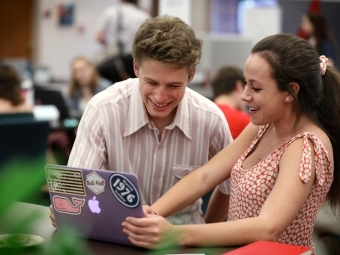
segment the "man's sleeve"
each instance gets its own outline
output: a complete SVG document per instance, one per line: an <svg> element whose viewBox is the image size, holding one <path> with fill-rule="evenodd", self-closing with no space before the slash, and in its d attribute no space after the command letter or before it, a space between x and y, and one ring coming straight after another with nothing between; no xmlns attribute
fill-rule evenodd
<svg viewBox="0 0 340 255"><path fill-rule="evenodd" d="M107 163L107 153L105 145L105 138L103 134L103 123L99 113L97 111L92 105L88 104L84 112L77 130L77 134L68 162L68 166L75 167L80 167L98 169L102 169L106 167Z"/></svg>

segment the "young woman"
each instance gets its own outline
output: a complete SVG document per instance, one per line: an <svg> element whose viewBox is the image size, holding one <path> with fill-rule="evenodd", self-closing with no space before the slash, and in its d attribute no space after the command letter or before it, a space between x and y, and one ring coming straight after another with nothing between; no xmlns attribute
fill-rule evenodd
<svg viewBox="0 0 340 255"><path fill-rule="evenodd" d="M335 42L332 34L325 18L322 14L318 13L309 12L302 16L301 24L301 28L307 36L307 39L317 51L319 55L325 55L329 60L328 65L334 67L334 63L336 56L337 46Z"/></svg>
<svg viewBox="0 0 340 255"><path fill-rule="evenodd" d="M110 86L111 82L105 79L100 77L96 70L94 65L86 58L82 56L79 56L74 59L71 65L72 71L72 77L70 83L69 89L70 105L73 116L74 114L77 118L81 116L88 102L94 95Z"/></svg>
<svg viewBox="0 0 340 255"><path fill-rule="evenodd" d="M140 219L128 217L123 224L123 230L134 244L142 247L151 248L159 247L165 239L175 244L195 246L210 245L243 245L259 240L268 240L314 248L312 241L312 233L317 210L326 198L334 210L338 209L340 202L340 171L339 167L340 151L338 142L340 138L340 75L334 68L327 66L327 58L319 56L310 43L294 35L279 34L265 38L255 45L245 65L245 77L247 84L242 96L248 107L252 122L241 134L238 138L203 166L181 180L152 206L153 214L150 208L146 208L146 217ZM229 177L231 178L231 188L228 221L219 223L199 225L171 225L164 218L196 200L218 184ZM223 209L223 195L216 189L211 199L219 199ZM214 212L221 215L220 208L215 208Z"/></svg>

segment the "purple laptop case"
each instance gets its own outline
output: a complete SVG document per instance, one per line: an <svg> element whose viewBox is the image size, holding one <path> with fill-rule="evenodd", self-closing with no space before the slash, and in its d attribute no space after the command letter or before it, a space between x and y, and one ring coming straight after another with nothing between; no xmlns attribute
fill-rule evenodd
<svg viewBox="0 0 340 255"><path fill-rule="evenodd" d="M96 170L77 168L48 164L45 168L46 177L49 189L50 197L53 208L58 229L68 228L72 227L80 237L128 245L133 245L128 239L126 234L122 232L122 228L121 224L127 216L139 217L143 217L143 213L140 192L137 178L134 174L124 173L114 171Z"/></svg>

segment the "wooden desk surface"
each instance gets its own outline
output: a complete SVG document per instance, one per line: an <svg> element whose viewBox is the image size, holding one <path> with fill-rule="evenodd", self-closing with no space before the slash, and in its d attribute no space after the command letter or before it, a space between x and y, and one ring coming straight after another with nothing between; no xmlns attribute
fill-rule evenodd
<svg viewBox="0 0 340 255"><path fill-rule="evenodd" d="M36 217L32 224L26 228L25 234L37 235L43 237L45 241L43 244L36 247L24 248L20 250L19 254L31 255L32 254L38 255L43 254L51 254L50 250L53 245L60 236L60 234L51 224L49 217L49 209L48 207L25 203L20 202L16 202L4 216L0 220L0 234L5 234L12 233L13 229L23 220L28 217ZM140 248L121 245L110 243L84 239L79 239L83 244L84 248L89 251L89 254L98 255L111 254L128 255L140 255L177 254L193 254L197 253L209 255L219 255L232 250L236 248L226 247L214 247L200 248L196 247L190 248L177 248L161 251L153 251ZM0 254L13 254L8 252L0 248Z"/></svg>

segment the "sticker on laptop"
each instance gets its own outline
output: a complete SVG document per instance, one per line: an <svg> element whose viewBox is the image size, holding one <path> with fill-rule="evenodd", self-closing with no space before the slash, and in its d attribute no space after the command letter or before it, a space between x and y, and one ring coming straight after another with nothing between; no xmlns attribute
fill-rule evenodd
<svg viewBox="0 0 340 255"><path fill-rule="evenodd" d="M120 174L113 174L110 178L110 187L114 195L118 200L120 202L124 205L130 208L134 208L138 206L140 201L140 199L138 191L136 187L124 176Z"/></svg>
<svg viewBox="0 0 340 255"><path fill-rule="evenodd" d="M89 189L97 195L103 192L104 192L105 188L105 180L99 175L95 172L92 172L86 176L86 181L85 183L88 188Z"/></svg>
<svg viewBox="0 0 340 255"><path fill-rule="evenodd" d="M49 191L51 192L55 192L65 194L85 196L86 194L85 192L85 188L83 183L82 172L79 170L75 170L59 169L52 167L47 167L46 170L47 182L49 187Z"/></svg>
<svg viewBox="0 0 340 255"><path fill-rule="evenodd" d="M88 200L88 204L89 208L90 209L92 213L97 213L98 215L101 211L101 208L99 206L99 202L96 198L96 197L95 195L92 199Z"/></svg>
<svg viewBox="0 0 340 255"><path fill-rule="evenodd" d="M55 210L61 213L65 213L69 214L78 215L81 213L81 209L85 202L85 200L83 197L82 199L73 197L72 199L73 203L66 197L63 197L55 195L53 198L53 201Z"/></svg>

